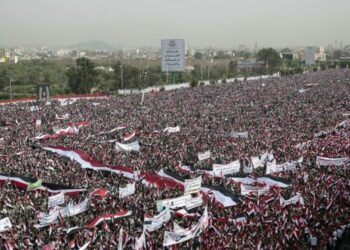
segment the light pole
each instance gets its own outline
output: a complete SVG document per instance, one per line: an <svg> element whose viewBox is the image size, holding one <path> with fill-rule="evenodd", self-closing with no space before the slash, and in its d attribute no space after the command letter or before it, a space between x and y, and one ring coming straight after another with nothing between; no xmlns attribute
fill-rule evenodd
<svg viewBox="0 0 350 250"><path fill-rule="evenodd" d="M203 72L202 61L201 59L200 67L201 81L203 81Z"/></svg>
<svg viewBox="0 0 350 250"><path fill-rule="evenodd" d="M14 99L13 98L12 89L12 77L10 76L9 80L10 94L10 100Z"/></svg>
<svg viewBox="0 0 350 250"><path fill-rule="evenodd" d="M120 65L120 73L121 81L121 85L123 92L124 95L124 90L123 75L123 65Z"/></svg>
<svg viewBox="0 0 350 250"><path fill-rule="evenodd" d="M207 71L208 78L208 82L210 78L210 65L208 63L208 73Z"/></svg>

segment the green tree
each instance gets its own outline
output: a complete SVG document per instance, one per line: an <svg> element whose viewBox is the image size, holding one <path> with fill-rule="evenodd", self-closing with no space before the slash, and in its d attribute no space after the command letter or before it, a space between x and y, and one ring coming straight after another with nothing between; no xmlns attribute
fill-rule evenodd
<svg viewBox="0 0 350 250"><path fill-rule="evenodd" d="M263 62L269 73L276 72L279 68L281 65L282 61L278 52L272 48L265 48L258 51L257 56L257 61L262 62Z"/></svg>
<svg viewBox="0 0 350 250"><path fill-rule="evenodd" d="M114 77L115 85L117 89L135 88L139 87L140 77L140 72L139 68L131 65L123 64L123 65L118 61L117 63L113 65L114 73ZM122 84L122 80L120 79L123 79L123 87ZM121 77L121 72L123 75L123 77Z"/></svg>
<svg viewBox="0 0 350 250"><path fill-rule="evenodd" d="M196 60L202 60L203 58L203 54L200 52L195 52L194 57Z"/></svg>
<svg viewBox="0 0 350 250"><path fill-rule="evenodd" d="M74 93L90 93L91 88L96 84L97 77L98 73L95 69L95 67L94 63L90 60L86 58L78 58L76 61L77 66L69 68L67 72L68 82L68 84L71 89Z"/></svg>
<svg viewBox="0 0 350 250"><path fill-rule="evenodd" d="M1 91L4 87L9 85L10 75L10 73L7 67L1 67L0 70L0 89Z"/></svg>

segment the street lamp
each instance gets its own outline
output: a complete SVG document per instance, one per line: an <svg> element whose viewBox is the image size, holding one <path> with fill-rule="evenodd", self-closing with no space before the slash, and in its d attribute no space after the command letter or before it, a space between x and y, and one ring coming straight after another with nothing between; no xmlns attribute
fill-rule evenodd
<svg viewBox="0 0 350 250"><path fill-rule="evenodd" d="M123 75L123 65L121 65L119 66L120 72L121 81L121 85L123 92L124 95L124 90Z"/></svg>
<svg viewBox="0 0 350 250"><path fill-rule="evenodd" d="M12 89L12 77L10 76L9 80L10 94L10 100L14 99L13 98Z"/></svg>

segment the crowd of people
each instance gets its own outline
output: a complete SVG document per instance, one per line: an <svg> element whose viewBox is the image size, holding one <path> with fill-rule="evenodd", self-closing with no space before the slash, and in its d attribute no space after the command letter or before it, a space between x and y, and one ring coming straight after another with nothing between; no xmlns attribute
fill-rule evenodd
<svg viewBox="0 0 350 250"><path fill-rule="evenodd" d="M0 181L0 220L8 217L12 224L11 228L0 233L0 249L78 249L86 247L90 249L135 249L135 243L145 231L145 243L141 249L333 249L344 232L350 225L350 172L349 163L324 166L316 163L317 156L335 159L350 158L350 69L323 71L278 78L272 78L243 82L227 83L139 95L99 98L91 100L57 101L34 103L16 103L0 106L0 176L4 176ZM144 217L158 215L156 201L181 196L185 192L179 187L160 187L144 184L143 173L157 174L161 169L187 180L202 175L202 184L227 189L236 197L237 205L225 207L214 201L210 194L203 194L203 204L188 211L196 216L180 216L172 209L170 220L157 230L150 232L144 229ZM53 223L37 228L41 216L56 208L48 208L48 198L55 194L38 189L29 190L13 184L6 176L12 176L85 190L73 195L65 195L63 207L70 203L79 204L87 198L90 204L87 210L74 216L60 217ZM269 174L289 182L287 189L271 185L268 193L263 195L241 195L241 183L232 177L248 177L254 179L266 175L267 162L257 168L253 166L252 157L260 156L266 152L272 154L276 165L301 159L296 169ZM87 153L93 161L111 166L124 166L133 169L139 178L126 178L120 174L83 168L80 163L44 149L53 146L59 146ZM192 239L169 247L163 247L164 231L174 231L174 222L184 228L189 228L197 222L206 207L209 215L209 226ZM214 176L203 170L211 170L214 164L225 164L236 160L240 160L241 170L232 176ZM86 226L98 216L131 210L130 216L105 221L93 227ZM39 135L54 134L56 130L83 123L77 133L67 133L53 138L37 139ZM139 141L140 150L127 152L115 149L115 142L129 143ZM120 199L119 188L135 182L135 193ZM303 201L283 206L280 197L286 200L297 195L303 196ZM247 132L248 138L232 138L231 131ZM210 151L211 157L199 162L198 153ZM106 190L106 194L99 196L90 195L97 190ZM179 131L172 133L163 130L170 127L179 127ZM188 166L190 170L185 170L182 166ZM245 218L238 222L235 218Z"/></svg>

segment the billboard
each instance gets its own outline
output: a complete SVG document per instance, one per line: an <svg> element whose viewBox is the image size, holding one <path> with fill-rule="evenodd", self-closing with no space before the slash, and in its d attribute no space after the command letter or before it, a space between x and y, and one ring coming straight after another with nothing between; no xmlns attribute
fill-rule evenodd
<svg viewBox="0 0 350 250"><path fill-rule="evenodd" d="M185 53L185 40L183 39L167 39L165 40L161 40L161 64L162 72L183 72L186 70Z"/></svg>
<svg viewBox="0 0 350 250"><path fill-rule="evenodd" d="M305 47L304 56L306 66L307 65L314 65L315 63L315 48L311 46L309 47Z"/></svg>

